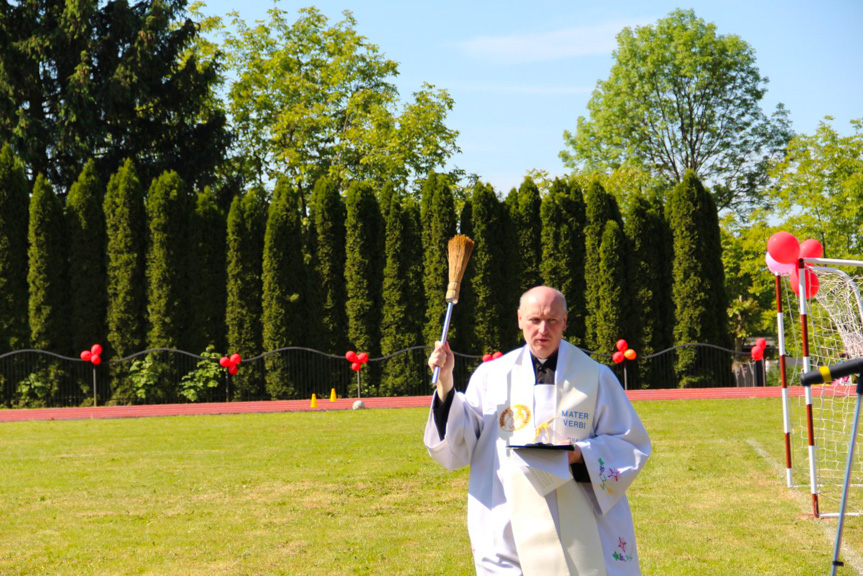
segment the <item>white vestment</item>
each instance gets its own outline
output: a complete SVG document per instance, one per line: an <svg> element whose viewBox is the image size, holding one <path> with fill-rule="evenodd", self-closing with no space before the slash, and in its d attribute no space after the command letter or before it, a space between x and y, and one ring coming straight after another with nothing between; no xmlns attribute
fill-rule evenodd
<svg viewBox="0 0 863 576"><path fill-rule="evenodd" d="M468 527L477 574L522 574L511 525L511 505L506 501L501 463L507 461L507 449L497 441L501 407L507 405L507 376L520 373L520 386L534 386L533 371L513 371L514 366L530 362L529 349L525 346L493 361L481 364L471 378L466 392L454 394L447 421L445 436L440 440L433 413L429 415L423 439L431 456L447 469L457 469L470 464L468 504ZM607 366L600 366L596 372L599 380L596 392L596 405L588 437L575 442L581 449L591 482L577 484L585 493L593 508L608 576L628 576L640 574L633 523L625 492L649 457L651 449L649 438L618 380ZM535 385L533 412L537 424L555 416L571 427L584 415L555 413L556 407L546 385ZM555 380L557 384L566 377L560 373L569 363L594 362L586 354L562 340L559 350ZM550 492L546 498L559 530L558 506L555 492ZM566 458L566 452L559 452L559 458Z"/></svg>

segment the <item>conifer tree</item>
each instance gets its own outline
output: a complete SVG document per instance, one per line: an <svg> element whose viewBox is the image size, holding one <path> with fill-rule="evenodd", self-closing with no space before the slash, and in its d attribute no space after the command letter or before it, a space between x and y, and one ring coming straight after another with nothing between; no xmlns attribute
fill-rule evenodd
<svg viewBox="0 0 863 576"><path fill-rule="evenodd" d="M188 286L187 271L189 248L187 235L189 218L190 199L178 174L172 171L164 173L152 182L146 203L148 216L149 234L147 263L148 311L149 323L148 348L160 348L185 349L188 323Z"/></svg>
<svg viewBox="0 0 863 576"><path fill-rule="evenodd" d="M456 219L453 195L445 176L431 173L422 187L421 198L421 230L423 253L423 285L426 304L423 341L430 344L439 339L446 310L445 294L448 281L448 242L456 234ZM453 328L452 338L456 340L458 330Z"/></svg>
<svg viewBox="0 0 863 576"><path fill-rule="evenodd" d="M104 203L107 237L107 301L108 346L104 347L106 355L112 353L117 359L145 349L147 331L146 320L146 278L145 269L147 227L142 188L131 160L126 160L124 164L109 180ZM120 403L132 403L138 401L130 381L124 377L125 367L112 368L114 387L113 401Z"/></svg>
<svg viewBox="0 0 863 576"><path fill-rule="evenodd" d="M705 343L721 346L728 346L727 319L724 315L726 304L724 281L722 274L721 251L715 205L693 172L688 172L672 192L666 208L673 237L673 297L675 304L674 336L676 345L691 343ZM720 381L725 378L728 366L719 366L711 373L702 367L698 355L704 353L696 348L678 349L676 370L679 383L683 387Z"/></svg>
<svg viewBox="0 0 863 576"><path fill-rule="evenodd" d="M381 349L381 311L382 273L384 258L382 251L385 228L379 204L370 185L366 183L353 182L348 189L345 200L346 216L345 229L346 241L345 248L346 256L344 273L347 299L346 306L349 345L355 350L367 352L371 357L379 357ZM398 201L387 199L390 204Z"/></svg>
<svg viewBox="0 0 863 576"><path fill-rule="evenodd" d="M403 209L402 202L397 197L390 204L386 217L386 263L384 268L382 333L381 352L386 356L421 343L422 314L416 301L419 292L417 284L412 284L416 279L416 249L410 245L417 236L411 231L412 211ZM412 385L425 380L425 371L413 353L405 353L386 360L379 393L387 396L406 394Z"/></svg>
<svg viewBox="0 0 863 576"><path fill-rule="evenodd" d="M469 350L479 349L477 343L474 339L474 327L473 323L475 318L473 277L476 268L473 262L469 262L466 272L462 280L458 305L451 323L453 335L450 339L453 350L458 350L465 353ZM473 202L470 194L465 199L458 217L458 223L459 232L468 236L475 241L473 260L475 256L477 248L473 225ZM428 346L440 338L444 316L442 315L436 333L432 332L433 340L425 342ZM444 310L446 309L445 296L445 293L436 297L444 301Z"/></svg>
<svg viewBox="0 0 863 576"><path fill-rule="evenodd" d="M36 179L30 204L29 231L28 271L30 342L32 347L57 353L68 353L68 318L66 312L66 257L62 206L58 198L45 178L40 174Z"/></svg>
<svg viewBox="0 0 863 576"><path fill-rule="evenodd" d="M541 200L538 188L530 177L526 177L517 192L517 203L512 213L517 251L517 260L520 270L520 283L516 291L519 296L530 288L542 284L540 270L540 263L542 259L542 237Z"/></svg>
<svg viewBox="0 0 863 576"><path fill-rule="evenodd" d="M540 271L543 283L558 289L566 296L568 308L567 328L565 335L570 342L579 346L584 345L585 326L584 237L585 205L581 189L574 180L569 182L556 178L551 185L548 195L543 199L541 207L542 233L542 257Z"/></svg>
<svg viewBox="0 0 863 576"><path fill-rule="evenodd" d="M320 293L320 311L312 321L319 325L321 333L318 345L326 353L343 354L347 349L347 320L345 308L346 299L345 276L345 208L337 184L329 178L325 177L318 180L315 185L311 204L312 218L314 223L316 268L314 272L314 280L316 288Z"/></svg>
<svg viewBox="0 0 863 576"><path fill-rule="evenodd" d="M600 302L598 279L600 267L600 248L606 223L614 220L622 230L623 225L618 206L614 197L610 194L597 182L591 182L584 193L585 203L585 304L586 311L585 322L585 345L589 350L601 351L609 344L600 340L596 331Z"/></svg>
<svg viewBox="0 0 863 576"><path fill-rule="evenodd" d="M216 196L208 186L196 195L195 207L190 217L189 238L188 244L190 252L189 264L189 281L190 293L195 296L190 299L191 332L189 336L190 350L197 353L204 351L209 345L220 351L226 350L225 324L226 292L226 218L224 213L219 207Z"/></svg>
<svg viewBox="0 0 863 576"><path fill-rule="evenodd" d="M267 208L263 192L257 189L252 189L246 193L235 197L228 215L227 228L227 299L226 316L228 353L236 353L247 359L262 354L262 269L263 247L267 213ZM232 396L237 399L253 399L263 397L264 389L263 375L256 365L246 364L241 367L238 374L232 378Z"/></svg>
<svg viewBox="0 0 863 576"><path fill-rule="evenodd" d="M105 217L102 204L104 191L94 163L91 159L87 163L76 181L71 187L67 197L65 211L67 238L69 253L69 278L70 328L71 348L73 352L88 349L95 343L103 343L106 336L106 308L107 304L105 254Z"/></svg>
<svg viewBox="0 0 863 576"><path fill-rule="evenodd" d="M0 253L0 353L27 347L29 337L28 314L28 246L29 190L23 166L20 160L16 158L8 144L4 144L0 153L0 245L2 249Z"/></svg>
<svg viewBox="0 0 863 576"><path fill-rule="evenodd" d="M596 328L596 337L599 344L595 351L606 353L613 352L615 343L618 339L627 337L628 331L626 309L626 239L620 226L615 220L608 220L605 225L599 250L600 260L596 277L599 308L595 316Z"/></svg>
<svg viewBox="0 0 863 576"><path fill-rule="evenodd" d="M275 186L268 212L264 242L263 271L263 345L266 352L303 344L304 338L306 295L306 281L299 199L296 191L292 189L286 178L280 178ZM265 356L267 394L272 398L283 399L295 397L297 392L296 381L297 376L287 357L280 353Z"/></svg>

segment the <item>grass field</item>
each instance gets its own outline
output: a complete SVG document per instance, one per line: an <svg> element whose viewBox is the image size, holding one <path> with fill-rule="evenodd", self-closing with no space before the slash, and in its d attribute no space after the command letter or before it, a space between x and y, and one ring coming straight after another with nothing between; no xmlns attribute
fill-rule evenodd
<svg viewBox="0 0 863 576"><path fill-rule="evenodd" d="M465 526L467 471L447 472L429 458L420 440L427 411L419 409L181 417L117 420L0 423L0 573L4 575L45 574L59 575L472 574L470 547ZM829 572L836 521L812 519L807 489L786 489L779 399L639 402L635 405L654 441L654 455L630 492L644 575L815 575ZM844 541L858 567L855 551L863 551L863 518L848 518ZM858 573L848 565L839 574Z"/></svg>

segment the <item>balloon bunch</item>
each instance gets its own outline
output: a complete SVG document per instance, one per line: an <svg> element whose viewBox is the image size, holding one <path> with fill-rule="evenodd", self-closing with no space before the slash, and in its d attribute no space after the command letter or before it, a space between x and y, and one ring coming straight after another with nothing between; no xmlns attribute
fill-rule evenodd
<svg viewBox="0 0 863 576"><path fill-rule="evenodd" d="M612 360L616 363L621 363L624 359L629 360L635 360L637 356L636 350L628 348L628 344L625 339L621 339L616 342L617 351L612 356Z"/></svg>
<svg viewBox="0 0 863 576"><path fill-rule="evenodd" d="M750 349L751 357L753 361L759 361L763 359L764 352L766 347L766 341L763 337L757 339L755 345Z"/></svg>
<svg viewBox="0 0 863 576"><path fill-rule="evenodd" d="M364 352L359 353L359 354L351 350L346 353L345 357L351 364L351 369L356 372L360 371L364 364L368 362L369 358L368 354Z"/></svg>
<svg viewBox="0 0 863 576"><path fill-rule="evenodd" d="M486 362L494 360L503 356L503 352L497 351L496 352L489 354L488 353L483 355L482 358L482 362Z"/></svg>
<svg viewBox="0 0 863 576"><path fill-rule="evenodd" d="M85 350L80 353L80 357L83 361L87 362L87 361L91 362L93 366L97 366L101 363L101 359L102 347L98 344L93 344L89 350Z"/></svg>
<svg viewBox="0 0 863 576"><path fill-rule="evenodd" d="M228 373L233 376L237 374L238 370L238 367L242 360L241 355L237 353L235 353L229 356L224 356L220 358L219 362L220 366L227 369Z"/></svg>
<svg viewBox="0 0 863 576"><path fill-rule="evenodd" d="M799 258L821 258L823 254L823 247L819 241L810 238L800 243L795 236L787 232L777 232L770 237L767 243L767 252L765 259L768 269L775 274L782 276L790 275L790 281L791 287L795 294L799 294L799 276L797 262ZM820 284L817 275L808 268L809 264L806 264L806 270L805 274L807 298L812 298L817 294Z"/></svg>

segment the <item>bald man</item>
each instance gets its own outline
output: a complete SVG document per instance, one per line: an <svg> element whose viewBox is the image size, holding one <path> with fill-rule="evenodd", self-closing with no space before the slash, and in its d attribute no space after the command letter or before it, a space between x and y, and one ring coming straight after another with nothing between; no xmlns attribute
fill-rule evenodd
<svg viewBox="0 0 863 576"><path fill-rule="evenodd" d="M452 373L455 358L448 344L437 342L428 364L441 369L423 440L431 457L450 470L469 465L468 526L477 574L498 574L536 576L576 574L627 576L640 574L633 523L625 492L650 456L651 446L647 433L611 369L594 361L563 339L567 318L565 297L555 289L540 285L522 294L517 317L526 345L477 368L464 394L454 391Z"/></svg>

